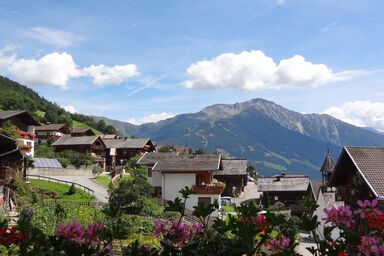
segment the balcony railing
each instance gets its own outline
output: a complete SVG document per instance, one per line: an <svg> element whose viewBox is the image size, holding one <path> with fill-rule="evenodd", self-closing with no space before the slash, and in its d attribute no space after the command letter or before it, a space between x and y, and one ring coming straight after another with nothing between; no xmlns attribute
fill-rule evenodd
<svg viewBox="0 0 384 256"><path fill-rule="evenodd" d="M225 185L224 183L220 182L215 182L217 183L212 183L204 185L193 185L192 188L195 194L220 194L224 191Z"/></svg>

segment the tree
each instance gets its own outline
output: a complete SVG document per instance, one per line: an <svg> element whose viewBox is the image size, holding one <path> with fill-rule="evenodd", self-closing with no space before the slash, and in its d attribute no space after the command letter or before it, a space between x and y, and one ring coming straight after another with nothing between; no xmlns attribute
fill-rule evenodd
<svg viewBox="0 0 384 256"><path fill-rule="evenodd" d="M118 133L116 129L114 129L116 128L110 125L107 125L103 132L106 134L116 134Z"/></svg>
<svg viewBox="0 0 384 256"><path fill-rule="evenodd" d="M0 133L6 136L11 138L16 139L20 136L19 135L16 128L10 121L6 121L3 125L4 126L0 129Z"/></svg>
<svg viewBox="0 0 384 256"><path fill-rule="evenodd" d="M167 152L175 152L176 150L175 146L173 145L168 145L170 144L166 145L165 145L159 148L158 151L159 152L164 152L162 153Z"/></svg>
<svg viewBox="0 0 384 256"><path fill-rule="evenodd" d="M110 207L115 209L119 209L123 212L128 214L141 215L143 210L146 205L146 201L150 196L153 190L152 186L146 181L146 178L139 175L134 174L132 179L124 179L120 181L119 185L116 189L112 189L109 200Z"/></svg>
<svg viewBox="0 0 384 256"><path fill-rule="evenodd" d="M202 148L200 148L196 150L195 153L196 155L200 155L205 154L205 150Z"/></svg>
<svg viewBox="0 0 384 256"><path fill-rule="evenodd" d="M97 129L102 132L104 132L106 130L107 126L104 120L99 120L99 122L97 124Z"/></svg>

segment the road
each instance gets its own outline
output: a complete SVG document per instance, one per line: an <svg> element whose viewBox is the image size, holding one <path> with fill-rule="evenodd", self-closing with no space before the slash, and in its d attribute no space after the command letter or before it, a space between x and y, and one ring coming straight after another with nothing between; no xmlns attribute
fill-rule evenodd
<svg viewBox="0 0 384 256"><path fill-rule="evenodd" d="M241 202L251 199L255 199L260 198L260 195L261 193L257 191L257 185L253 182L248 182L244 193L239 197L234 198L234 201L236 205L240 205Z"/></svg>
<svg viewBox="0 0 384 256"><path fill-rule="evenodd" d="M108 195L107 188L106 188L91 180L92 176L51 176L54 178L71 182L74 182L80 184L93 190L94 190L94 197L95 195L97 201L99 202L106 203L108 202Z"/></svg>

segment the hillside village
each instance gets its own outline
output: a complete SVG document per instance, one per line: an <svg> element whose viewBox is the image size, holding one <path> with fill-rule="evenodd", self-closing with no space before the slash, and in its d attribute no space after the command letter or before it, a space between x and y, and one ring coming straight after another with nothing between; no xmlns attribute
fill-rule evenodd
<svg viewBox="0 0 384 256"><path fill-rule="evenodd" d="M308 212L302 200L306 198L318 203L319 208L312 212L320 223L316 232L320 233L332 224L324 219L328 216L320 209L336 209L345 205L358 209L358 200L378 200L378 209L383 210L383 169L384 149L375 147L344 147L338 159L334 161L329 151L325 155L324 161L319 171L322 179L317 181L300 174L283 173L269 176L258 176L254 168L250 168L246 159L227 159L221 154L208 154L192 150L186 147L164 146L158 145L149 138L126 138L116 134L96 135L92 129L86 128L71 127L65 124L40 124L25 110L0 112L0 176L1 206L14 226L24 208L23 202L17 194L19 189L13 183L18 179L27 184L36 179L42 179L75 185L92 193L96 191L84 184L65 179L65 176L92 178L94 186L101 186L94 177L102 177L110 179L109 194L104 186L104 198L95 198L99 203L97 207L120 207L127 200L119 190L132 181L118 181L124 177L132 177L136 183L143 179L143 186L148 189L152 204L158 205L154 208L174 206L170 202L178 202L181 190L190 189L182 213L185 223L195 223L202 217L195 212L200 207L214 206L209 214L212 218L208 225L212 225L214 219L226 219L236 213L236 208L242 205L254 205L260 212L269 211L279 211L289 218L294 216L303 217ZM89 160L77 165L62 157L62 152L76 152L80 158ZM51 155L41 156L40 150L48 148ZM55 153L58 158L49 158ZM339 229L333 233L341 234Z"/></svg>

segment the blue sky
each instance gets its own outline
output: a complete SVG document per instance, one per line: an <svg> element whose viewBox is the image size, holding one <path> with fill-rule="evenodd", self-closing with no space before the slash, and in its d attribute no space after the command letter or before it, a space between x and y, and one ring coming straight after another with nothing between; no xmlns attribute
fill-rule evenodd
<svg viewBox="0 0 384 256"><path fill-rule="evenodd" d="M115 119L137 123L157 120L181 113L196 112L211 104L240 102L258 97L268 99L293 110L304 113L327 113L354 124L384 130L384 32L383 1L327 1L286 0L186 1L147 1L143 0L135 1L47 1L10 1L0 0L0 74L6 76L30 87L46 98L70 110L88 114L100 115Z"/></svg>

